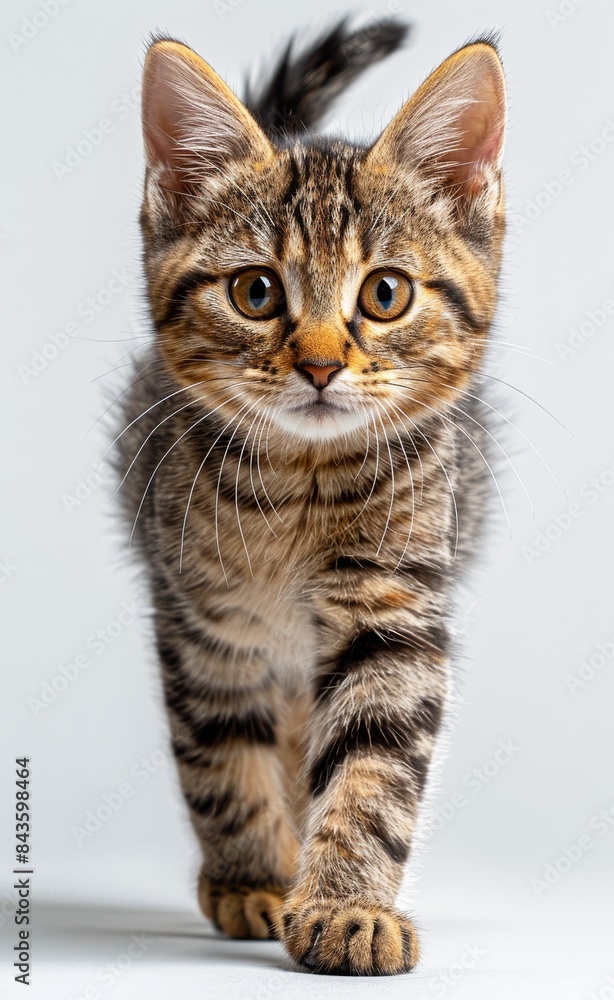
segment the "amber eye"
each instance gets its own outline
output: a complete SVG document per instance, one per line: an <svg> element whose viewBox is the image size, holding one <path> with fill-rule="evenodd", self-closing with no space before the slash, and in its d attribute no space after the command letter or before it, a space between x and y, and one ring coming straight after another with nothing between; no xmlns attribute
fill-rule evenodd
<svg viewBox="0 0 614 1000"><path fill-rule="evenodd" d="M361 287L358 299L359 308L364 315L375 320L390 320L398 318L408 307L412 299L413 289L410 279L398 272L378 270L368 276Z"/></svg>
<svg viewBox="0 0 614 1000"><path fill-rule="evenodd" d="M229 292L232 303L237 310L248 318L257 319L269 319L282 313L285 308L285 296L282 284L274 273L261 268L249 268L240 272L230 279Z"/></svg>

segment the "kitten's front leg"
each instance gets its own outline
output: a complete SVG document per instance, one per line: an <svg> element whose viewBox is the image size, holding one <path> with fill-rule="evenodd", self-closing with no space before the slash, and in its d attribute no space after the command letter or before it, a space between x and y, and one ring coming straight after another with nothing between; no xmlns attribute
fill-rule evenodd
<svg viewBox="0 0 614 1000"><path fill-rule="evenodd" d="M391 974L411 970L418 959L418 943L413 924L394 907L442 714L447 685L446 635L429 614L420 623L414 612L396 617L396 622L364 628L372 614L365 608L361 626L346 636L345 646L320 673L307 765L312 796L311 810L296 880L279 919L280 934L294 960L318 973Z"/></svg>
<svg viewBox="0 0 614 1000"><path fill-rule="evenodd" d="M221 930L235 938L264 938L274 936L273 912L278 909L293 874L298 845L290 824L284 795L281 750L278 744L280 694L264 660L235 646L212 640L204 627L185 626L176 630L178 612L169 600L158 618L158 642L175 755L183 793L190 811L191 821L203 848L204 858L199 880L198 898L202 910Z"/></svg>

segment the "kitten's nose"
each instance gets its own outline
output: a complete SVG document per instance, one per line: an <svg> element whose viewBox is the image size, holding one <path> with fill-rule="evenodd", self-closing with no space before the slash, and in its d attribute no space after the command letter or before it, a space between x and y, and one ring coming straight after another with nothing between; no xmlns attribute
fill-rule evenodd
<svg viewBox="0 0 614 1000"><path fill-rule="evenodd" d="M322 364L309 361L304 361L299 363L297 367L314 386L318 389L322 389L326 387L335 373L340 370L343 366L341 362L326 362Z"/></svg>

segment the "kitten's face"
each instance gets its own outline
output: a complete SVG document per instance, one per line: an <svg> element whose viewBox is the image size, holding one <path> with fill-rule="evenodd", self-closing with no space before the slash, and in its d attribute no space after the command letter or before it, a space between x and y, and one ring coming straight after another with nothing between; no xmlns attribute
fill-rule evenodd
<svg viewBox="0 0 614 1000"><path fill-rule="evenodd" d="M455 400L479 365L494 308L503 224L501 185L494 177L463 201L464 174L453 186L438 185L418 155L408 154L401 166L382 140L369 152L342 143L298 144L289 149L256 148L217 167L213 175L160 208L159 188L145 200L144 217L152 305L163 356L172 375L210 408L231 405L246 428L261 416L300 440L324 441L404 423L406 427Z"/></svg>

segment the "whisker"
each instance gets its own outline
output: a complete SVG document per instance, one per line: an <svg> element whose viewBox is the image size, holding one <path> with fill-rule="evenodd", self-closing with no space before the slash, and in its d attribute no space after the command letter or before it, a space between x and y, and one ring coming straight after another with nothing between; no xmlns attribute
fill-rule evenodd
<svg viewBox="0 0 614 1000"><path fill-rule="evenodd" d="M535 515L535 509L527 488L515 464L503 446L493 434L478 420L465 411L463 408L446 401L446 407L453 410L477 426L490 438L503 454L509 464L526 496L533 515ZM418 405L426 405L419 401ZM458 424L454 426L457 426L461 429Z"/></svg>
<svg viewBox="0 0 614 1000"><path fill-rule="evenodd" d="M420 469L421 480L420 487L420 501L422 504L423 496L423 486L425 479L424 469L420 453L414 442L412 433L408 429L404 423L403 423L413 447ZM387 406L391 406L398 411L396 412L403 413L394 404L391 400L387 400L385 404ZM424 439L424 435L415 424L411 421L413 427ZM408 416L407 419L411 419Z"/></svg>
<svg viewBox="0 0 614 1000"><path fill-rule="evenodd" d="M238 422L229 439L224 452L220 466L217 483L215 499L215 528L216 546L220 564L227 586L229 586L229 580L224 565L221 550L219 534L219 522L218 518L219 508L219 496L224 465L230 449L232 442L244 419L258 404L257 400L246 411ZM232 419L237 419L247 404L245 404ZM189 505L189 501L186 510L186 521ZM250 563L250 574L251 572L251 561Z"/></svg>
<svg viewBox="0 0 614 1000"><path fill-rule="evenodd" d="M134 359L123 364L119 364L91 380L90 384L94 384L101 379L109 375L127 368L134 367L135 363ZM142 369L143 369L155 364L163 364L162 360L156 357L146 362L140 362ZM131 352L126 353L118 360L128 356ZM138 348L133 349L137 350Z"/></svg>
<svg viewBox="0 0 614 1000"><path fill-rule="evenodd" d="M531 359L536 360L554 367L557 367L556 363L549 359L544 358L533 353L527 348L526 349L497 340L490 340L489 345L496 349L504 350L508 352L520 355Z"/></svg>
<svg viewBox="0 0 614 1000"><path fill-rule="evenodd" d="M526 392L515 385L488 373L484 372L479 369L462 369L466 375L477 375L494 380L518 392L538 407L565 430L575 440L575 436L568 427L543 405ZM405 370L414 371L417 366L413 365L400 365L388 370L393 372Z"/></svg>
<svg viewBox="0 0 614 1000"><path fill-rule="evenodd" d="M138 520L148 491L159 468L170 453L185 436L193 430L211 415L211 413L206 413L196 421L182 433L165 453L156 465L146 486L137 510L130 535L128 547L130 548ZM229 402L241 395L241 392L229 400L223 402ZM225 403L223 403L215 409L219 409Z"/></svg>
<svg viewBox="0 0 614 1000"><path fill-rule="evenodd" d="M266 415L271 410L269 409L261 415L259 423L255 431L250 452L249 467L250 482L253 494L257 505L267 525L274 537L278 537L275 531L271 525L261 505L255 486L253 475L253 459L256 440L259 430L265 419Z"/></svg>
<svg viewBox="0 0 614 1000"><path fill-rule="evenodd" d="M254 578L251 561L241 522L239 507L238 491L241 465L244 453L252 430L259 417L258 412L251 423L244 441L239 457L237 465L237 470L235 480L235 511L240 535L245 552L250 573L252 579Z"/></svg>
<svg viewBox="0 0 614 1000"><path fill-rule="evenodd" d="M131 342L136 339L147 340L153 343L153 336L150 332L146 334L133 334L129 337L123 338L89 338L77 336L72 337L72 339L78 342L87 342L100 344L115 343L124 343ZM139 345L133 349L135 350L140 349L143 345Z"/></svg>
<svg viewBox="0 0 614 1000"><path fill-rule="evenodd" d="M97 425L108 413L112 408L121 398L128 391L139 382L146 378L151 377L151 373L150 372L140 375L130 383L118 394L91 426L82 439L82 441L86 439L88 435L92 432Z"/></svg>
<svg viewBox="0 0 614 1000"><path fill-rule="evenodd" d="M182 525L180 545L179 572L182 573L184 543L186 527L190 505L198 479L207 460L225 431L248 405L248 402L242 404L237 413L232 415L216 437L208 449L198 468L193 480L189 493ZM229 402L241 397L245 393L237 393ZM232 437L227 445L225 457L232 441Z"/></svg>
<svg viewBox="0 0 614 1000"><path fill-rule="evenodd" d="M111 500L115 497L123 485L143 450L152 436L163 424L183 411L192 405L196 405L204 401L203 397L191 400L178 409L169 414L156 424L143 441L131 461L125 473L113 494Z"/></svg>
<svg viewBox="0 0 614 1000"><path fill-rule="evenodd" d="M112 500L119 491L137 460L147 443L153 435L164 423L192 405L199 404L206 402L206 397L202 396L191 400L186 404L164 417L148 434L141 444L117 488L111 498ZM227 386L227 388L231 388L237 385L251 385L255 383L238 381ZM210 416L225 404L222 403L214 409L209 411L207 416ZM205 383L200 384L208 384L214 379L210 379ZM235 395L232 399L238 398Z"/></svg>
<svg viewBox="0 0 614 1000"><path fill-rule="evenodd" d="M420 435L434 456L440 467L446 480L451 496L455 518L455 542L453 556L454 560L457 554L459 538L459 524L458 511L456 497L449 474L442 462L440 457L428 437L412 419L409 415L395 404L388 400L388 405L392 406L401 416L409 420L416 433ZM423 480L424 478L424 468L420 462ZM416 450L418 457L420 453ZM411 438L411 432L408 432Z"/></svg>
<svg viewBox="0 0 614 1000"><path fill-rule="evenodd" d="M388 452L390 464L391 486L391 498L384 530L378 547L376 551L376 555L380 554L391 519L394 503L395 482L394 465L389 441L381 417L378 411L378 417L384 436Z"/></svg>
<svg viewBox="0 0 614 1000"><path fill-rule="evenodd" d="M269 454L269 437L271 429L272 423L272 418L269 422L265 439L265 452L267 461L270 468L274 476L277 478L278 474L272 465Z"/></svg>
<svg viewBox="0 0 614 1000"><path fill-rule="evenodd" d="M408 393L410 399L415 405L419 405L424 407L436 415L442 422L447 421L464 435L469 440L480 456L491 476L495 485L504 514L507 523L510 530L510 540L512 537L512 526L498 481L489 463L481 450L468 431L452 420L453 419L422 402L417 400Z"/></svg>
<svg viewBox="0 0 614 1000"><path fill-rule="evenodd" d="M259 434L258 445L256 451L258 476L266 499L278 520L283 524L283 520L276 509L270 498L263 479L260 460L260 449L263 431L268 422L270 430L270 422L272 418L268 415L263 424Z"/></svg>
<svg viewBox="0 0 614 1000"><path fill-rule="evenodd" d="M540 451L537 447L519 427L502 412L480 396L466 390L458 389L456 391L465 396L477 401L495 413L510 426L519 433L539 458L550 475L567 500L569 496ZM436 384L448 388L454 389L456 387L440 382L435 383Z"/></svg>
<svg viewBox="0 0 614 1000"><path fill-rule="evenodd" d="M223 381L229 376L220 376L216 377L210 377L205 380L201 380L176 390L154 403L130 422L110 444L103 455L102 460L119 440L131 427L155 408L174 396L205 384L213 382ZM257 383L240 380L235 381L237 382L229 383L226 388L231 388L237 385L253 385ZM150 377L147 373L143 378Z"/></svg>
<svg viewBox="0 0 614 1000"><path fill-rule="evenodd" d="M370 434L368 420L368 413L366 408L363 404L362 408L365 418L366 439L365 452L362 463L358 471L354 477L354 482L358 479L368 459L368 455L370 450Z"/></svg>
<svg viewBox="0 0 614 1000"><path fill-rule="evenodd" d="M575 440L575 436L571 430L549 410L526 392L518 387L506 381L488 373L483 372L480 370L476 369L476 373L480 375L494 380L518 392L523 396L532 402L551 418Z"/></svg>
<svg viewBox="0 0 614 1000"><path fill-rule="evenodd" d="M372 414L369 415L372 423L374 432L376 453L375 458L375 469L369 493L366 498L362 507L356 516L350 521L345 530L348 530L360 517L365 510L374 492L379 472L380 449L378 436L374 418Z"/></svg>
<svg viewBox="0 0 614 1000"><path fill-rule="evenodd" d="M193 388L196 388L204 384L202 380L188 386L180 388L157 401L131 421L114 439L109 445L103 454L99 464L100 465L110 451L124 434L136 423L152 410L174 396ZM110 406L114 405L123 394L133 387L130 384ZM102 419L108 410L106 410L98 420ZM141 377L142 378L149 377L149 374ZM137 379L132 385L141 380Z"/></svg>
<svg viewBox="0 0 614 1000"><path fill-rule="evenodd" d="M382 406L384 412L392 427L396 434L407 465L410 479L411 497L411 516L409 532L401 555L395 567L395 570L399 568L402 563L410 541L414 523L415 511L415 495L413 475L409 458L405 449L400 435L396 426L384 407Z"/></svg>

